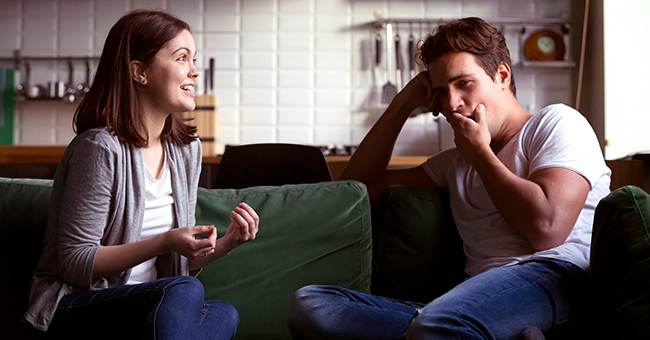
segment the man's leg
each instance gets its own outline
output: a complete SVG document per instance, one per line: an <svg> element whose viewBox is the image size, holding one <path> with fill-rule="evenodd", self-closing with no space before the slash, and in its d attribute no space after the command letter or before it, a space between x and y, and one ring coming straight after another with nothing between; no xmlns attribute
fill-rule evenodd
<svg viewBox="0 0 650 340"><path fill-rule="evenodd" d="M407 325L417 309L423 307L423 304L400 301L357 292L337 287L325 286L307 286L297 291L292 298L288 321L291 334L294 339L404 339L404 335Z"/></svg>
<svg viewBox="0 0 650 340"><path fill-rule="evenodd" d="M582 292L588 289L589 276L579 268L567 262L542 259L505 267L492 269L468 279L444 295L430 303L420 310L409 325L407 332L407 339L517 339L522 329L528 326L539 327L546 335L560 330L577 314Z"/></svg>

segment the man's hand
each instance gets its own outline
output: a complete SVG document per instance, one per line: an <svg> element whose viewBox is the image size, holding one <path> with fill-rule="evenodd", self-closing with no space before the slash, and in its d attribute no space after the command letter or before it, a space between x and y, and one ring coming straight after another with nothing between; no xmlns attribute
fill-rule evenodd
<svg viewBox="0 0 650 340"><path fill-rule="evenodd" d="M439 100L435 100L430 76L428 71L422 71L405 86L397 95L395 99L406 104L406 103L414 109L418 107L427 107L432 112L437 115L441 108L439 104Z"/></svg>
<svg viewBox="0 0 650 340"><path fill-rule="evenodd" d="M447 120L450 124L454 132L454 141L458 150L466 161L475 168L480 159L481 155L487 152L491 152L490 145L492 138L488 127L486 115L486 110L484 104L480 104L475 107L474 112L460 112L456 111L446 114Z"/></svg>

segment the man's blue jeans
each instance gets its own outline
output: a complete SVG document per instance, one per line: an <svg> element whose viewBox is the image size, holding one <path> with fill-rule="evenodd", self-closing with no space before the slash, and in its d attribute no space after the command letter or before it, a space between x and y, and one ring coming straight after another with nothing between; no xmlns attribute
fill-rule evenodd
<svg viewBox="0 0 650 340"><path fill-rule="evenodd" d="M239 315L234 307L224 302L211 300L204 302L204 292L202 284L196 278L187 276L160 279L137 285L127 285L115 288L74 293L64 296L59 304L47 335L59 339L232 339L239 323Z"/></svg>
<svg viewBox="0 0 650 340"><path fill-rule="evenodd" d="M545 259L525 262L515 265L492 269L467 279L447 293L427 304L400 301L329 286L307 286L297 291L293 297L289 314L289 328L294 339L517 339L522 329L528 326L538 327L546 334L558 332L576 315L582 298L589 286L589 277L583 270L568 262Z"/></svg>

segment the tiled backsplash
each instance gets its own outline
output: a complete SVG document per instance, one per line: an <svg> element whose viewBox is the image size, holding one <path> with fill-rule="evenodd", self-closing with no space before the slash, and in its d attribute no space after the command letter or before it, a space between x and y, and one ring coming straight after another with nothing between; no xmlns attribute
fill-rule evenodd
<svg viewBox="0 0 650 340"><path fill-rule="evenodd" d="M219 96L217 137L220 150L226 145L262 142L283 142L319 145L338 144L358 144L383 110L376 97L386 79L385 57L379 67L374 68L373 44L375 31L369 24L380 15L386 18L432 19L477 16L488 18L571 18L571 0L234 0L1 0L0 5L0 57L11 57L16 49L24 56L99 56L109 28L127 11L138 8L165 8L191 24L197 45L199 69L206 69L209 58L216 58L214 93ZM72 117L77 104L54 101L25 101L17 105L16 143L22 145L65 145L73 138ZM571 105L571 68L527 68L515 67L514 72L518 89L518 98L523 108L532 113L549 103L562 102ZM410 118L395 148L395 155L428 155L453 145L451 132L444 121L437 122L428 114ZM31 64L31 83L43 83L68 79L67 62L40 62ZM515 64L519 61L518 40L519 28L504 29ZM418 38L433 27L399 25L403 42L411 32ZM74 81L84 81L84 65L75 65ZM197 88L198 93L204 92L202 80ZM12 67L13 63L4 63L1 67Z"/></svg>

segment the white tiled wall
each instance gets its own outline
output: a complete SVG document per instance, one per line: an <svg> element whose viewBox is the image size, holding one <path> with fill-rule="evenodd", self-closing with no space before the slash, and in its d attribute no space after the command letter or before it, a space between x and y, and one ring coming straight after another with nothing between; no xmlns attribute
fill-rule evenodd
<svg viewBox="0 0 650 340"><path fill-rule="evenodd" d="M140 8L165 8L191 24L199 53L197 62L200 69L206 68L210 57L216 59L215 92L219 97L219 125L217 137L221 151L226 144L265 142L285 142L321 145L332 144L358 144L383 110L376 97L386 79L385 57L377 71L373 67L373 28L366 25L380 15L386 18L452 18L471 15L487 18L571 18L571 0L179 0L0 0L0 57L11 57L17 48L25 56L98 56L110 28L125 11ZM42 102L29 101L18 104L16 136L18 145L66 145L73 136L71 121L76 105L55 101ZM532 112L553 101L571 104L571 69L526 69L517 67L514 71L518 88L518 97L523 108ZM428 114L409 119L395 149L395 155L427 155L452 145L450 132L444 128L440 136L438 123ZM32 64L32 84L67 79L67 63L41 62ZM519 60L518 27L503 27L515 62ZM432 27L401 25L399 29L404 41L410 32L419 37ZM84 65L75 65L75 82L83 82ZM203 94L202 81L197 90Z"/></svg>

